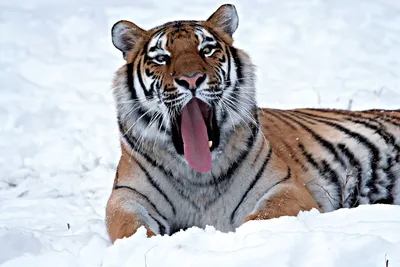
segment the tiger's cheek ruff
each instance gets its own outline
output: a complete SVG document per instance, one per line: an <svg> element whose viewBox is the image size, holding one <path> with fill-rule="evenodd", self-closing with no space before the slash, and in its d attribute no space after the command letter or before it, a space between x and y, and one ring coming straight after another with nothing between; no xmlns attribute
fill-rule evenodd
<svg viewBox="0 0 400 267"><path fill-rule="evenodd" d="M256 123L255 113L256 109L255 90L254 66L252 64L248 55L243 52L238 50L233 47L228 47L227 50L228 58L226 79L224 79L227 86L223 89L221 99L221 105L223 109L220 114L221 124L226 131L230 131L237 125L248 122Z"/></svg>
<svg viewBox="0 0 400 267"><path fill-rule="evenodd" d="M160 102L157 93L156 87L157 80L149 79L143 69L142 59L138 59L135 63L129 63L119 71L114 81L114 97L117 109L118 119L125 127L126 131L121 134L129 134L142 141L151 140L156 140L161 143L166 143L167 137L168 120L164 117L165 109Z"/></svg>

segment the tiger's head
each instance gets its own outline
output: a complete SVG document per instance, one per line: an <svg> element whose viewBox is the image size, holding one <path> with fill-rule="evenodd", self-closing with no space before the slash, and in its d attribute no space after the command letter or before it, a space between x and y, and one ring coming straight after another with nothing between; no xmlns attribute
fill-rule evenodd
<svg viewBox="0 0 400 267"><path fill-rule="evenodd" d="M140 149L140 144L145 141L165 148L184 157L188 164L197 172L208 172L212 167L212 161L223 149L232 131L238 126L255 122L256 104L255 99L253 66L248 55L244 52L232 46L232 35L237 29L239 20L236 9L233 5L223 5L205 21L173 21L146 31L129 21L119 21L112 28L112 39L114 46L121 51L127 63L117 72L114 84L114 95L116 102L119 122L125 134L129 134L135 139L136 149Z"/></svg>

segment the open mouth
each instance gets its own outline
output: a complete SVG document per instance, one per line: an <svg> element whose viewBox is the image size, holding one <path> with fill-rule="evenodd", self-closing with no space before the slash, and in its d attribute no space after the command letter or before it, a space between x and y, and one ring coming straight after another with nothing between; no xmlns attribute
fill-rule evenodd
<svg viewBox="0 0 400 267"><path fill-rule="evenodd" d="M173 143L178 153L185 156L186 160L193 169L198 172L207 172L212 168L211 151L219 145L220 134L216 119L215 108L210 106L197 98L192 98L183 108L180 114L175 117L172 124L172 135Z"/></svg>

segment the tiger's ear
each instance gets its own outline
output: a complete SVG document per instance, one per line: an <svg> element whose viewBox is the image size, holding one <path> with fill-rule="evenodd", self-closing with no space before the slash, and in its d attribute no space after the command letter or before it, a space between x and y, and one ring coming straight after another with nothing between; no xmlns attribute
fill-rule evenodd
<svg viewBox="0 0 400 267"><path fill-rule="evenodd" d="M232 36L234 32L235 32L237 28L239 23L239 19L235 6L231 4L226 4L219 7L207 20L209 22L213 25L217 27L222 29L223 31Z"/></svg>
<svg viewBox="0 0 400 267"><path fill-rule="evenodd" d="M146 31L142 29L135 24L129 21L121 20L114 24L111 30L112 38L113 45L122 52L125 58L126 53L134 47L140 39L146 37Z"/></svg>

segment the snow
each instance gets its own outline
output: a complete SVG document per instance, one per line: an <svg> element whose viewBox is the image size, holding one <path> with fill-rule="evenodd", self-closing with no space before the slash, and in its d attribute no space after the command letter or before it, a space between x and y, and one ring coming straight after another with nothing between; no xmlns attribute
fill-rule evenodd
<svg viewBox="0 0 400 267"><path fill-rule="evenodd" d="M220 233L210 226L205 229L193 228L179 232L170 237L162 236L147 238L145 229L141 227L136 235L126 239L118 240L112 247L108 244L101 220L91 221L77 231L35 231L18 228L0 230L0 244L8 244L3 247L0 262L5 262L1 267L20 266L54 266L54 261L59 266L101 266L105 267L130 266L280 266L306 266L375 267L384 266L387 258L392 266L400 266L400 210L398 206L378 205L375 206L362 206L356 209L335 211L331 213L321 214L315 210L300 213L297 217L284 217L267 221L252 221L243 225L234 233Z"/></svg>
<svg viewBox="0 0 400 267"><path fill-rule="evenodd" d="M145 238L143 228L131 238L120 240L111 247L104 225L104 208L110 192L119 155L118 133L110 85L113 73L123 63L121 54L111 45L110 28L118 19L130 19L145 29L173 19L205 19L224 1L210 0L199 1L177 0L168 3L152 0L101 0L97 1L59 0L1 0L0 6L0 266L31 266L292 266L385 267L385 258L389 259L389 267L400 266L400 207L379 205L321 214L315 211L301 213L298 217L286 217L268 221L250 222L237 229L236 233L220 233L209 227L205 229L192 228L170 236ZM400 108L400 2L396 0L331 0L269 0L233 1L239 11L240 21L235 37L236 45L249 52L258 68L258 98L260 105L279 108L320 107L362 109L373 108Z"/></svg>
<svg viewBox="0 0 400 267"><path fill-rule="evenodd" d="M200 266L341 266L384 266L386 256L395 267L400 263L400 226L398 222L400 215L398 207L376 207L362 208L351 211L347 210L321 215L316 211L302 213L297 217L285 217L265 222L257 221L248 223L237 229L236 233L221 233L210 227L204 230L192 228L185 232L181 231L170 238L158 237L147 239L145 229L141 229L139 233L131 238L117 241L114 246L108 249L103 266L111 267L118 266L145 266L145 260L148 266ZM378 217L372 219L367 213L374 212ZM346 221L337 220L346 217Z"/></svg>

